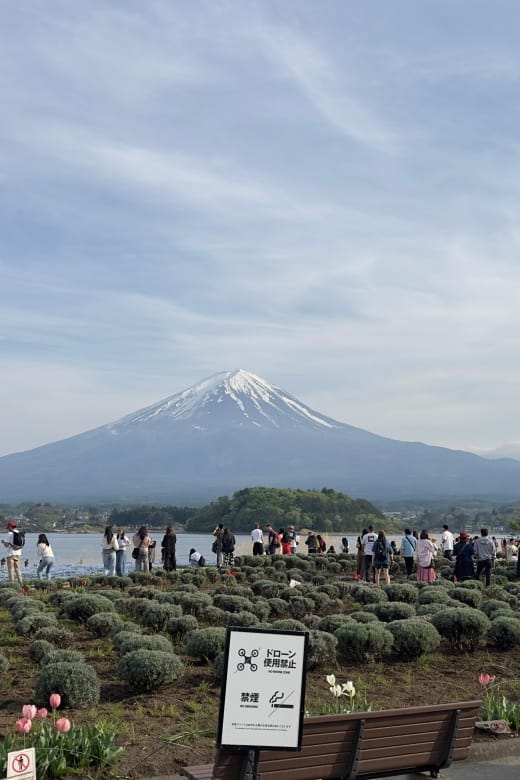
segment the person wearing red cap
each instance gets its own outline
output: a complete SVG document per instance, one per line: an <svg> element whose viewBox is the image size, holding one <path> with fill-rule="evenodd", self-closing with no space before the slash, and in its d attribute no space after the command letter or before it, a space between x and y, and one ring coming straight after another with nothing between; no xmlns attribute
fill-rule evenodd
<svg viewBox="0 0 520 780"><path fill-rule="evenodd" d="M7 532L2 540L3 544L7 549L6 558L9 582L14 582L15 575L21 587L23 583L20 567L21 548L15 548L14 541L14 529L16 529L17 525L14 521L7 521Z"/></svg>

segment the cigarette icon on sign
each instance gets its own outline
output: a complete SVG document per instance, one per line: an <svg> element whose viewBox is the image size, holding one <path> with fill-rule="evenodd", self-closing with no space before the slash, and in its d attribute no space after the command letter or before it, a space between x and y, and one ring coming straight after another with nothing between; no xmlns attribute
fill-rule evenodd
<svg viewBox="0 0 520 780"><path fill-rule="evenodd" d="M286 703L288 698L292 695L293 691L291 691L285 698L285 695L279 691L275 691L275 693L270 697L269 702L274 709L290 709L295 708L293 704Z"/></svg>

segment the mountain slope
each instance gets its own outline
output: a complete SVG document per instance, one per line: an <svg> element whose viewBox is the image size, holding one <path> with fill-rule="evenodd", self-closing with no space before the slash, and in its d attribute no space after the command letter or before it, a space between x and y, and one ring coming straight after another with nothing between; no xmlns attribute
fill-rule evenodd
<svg viewBox="0 0 520 780"><path fill-rule="evenodd" d="M373 499L388 498L458 496L516 497L520 492L520 463L509 459L491 461L469 453L415 443L392 440L334 420L316 412L286 392L243 370L217 374L175 395L114 422L73 437L24 452L0 457L0 502L22 500L107 500L204 501L252 485L304 488L328 487Z"/></svg>

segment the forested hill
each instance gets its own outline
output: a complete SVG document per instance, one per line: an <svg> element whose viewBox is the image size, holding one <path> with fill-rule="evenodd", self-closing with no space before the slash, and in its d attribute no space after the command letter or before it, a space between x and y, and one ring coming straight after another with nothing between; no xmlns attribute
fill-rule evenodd
<svg viewBox="0 0 520 780"><path fill-rule="evenodd" d="M186 530L190 532L211 532L219 522L236 532L249 532L257 521L263 528L270 522L276 527L284 527L290 524L298 529L313 528L329 532L357 532L370 521L380 521L384 515L366 499L357 499L325 487L321 491L254 487L235 492L231 498L223 497L198 510L188 519Z"/></svg>

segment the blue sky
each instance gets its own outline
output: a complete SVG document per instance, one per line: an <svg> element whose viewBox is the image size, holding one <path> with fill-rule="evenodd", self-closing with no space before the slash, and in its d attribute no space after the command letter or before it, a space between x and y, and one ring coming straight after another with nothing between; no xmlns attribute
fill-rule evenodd
<svg viewBox="0 0 520 780"><path fill-rule="evenodd" d="M1 0L0 95L3 116L0 125L0 366L0 454L25 449L103 424L174 393L218 371L245 368L276 384L325 414L384 435L465 449L489 449L508 441L519 441L520 354L519 163L520 6L516 0L391 0L176 0L76 0L28 0L20 4Z"/></svg>

